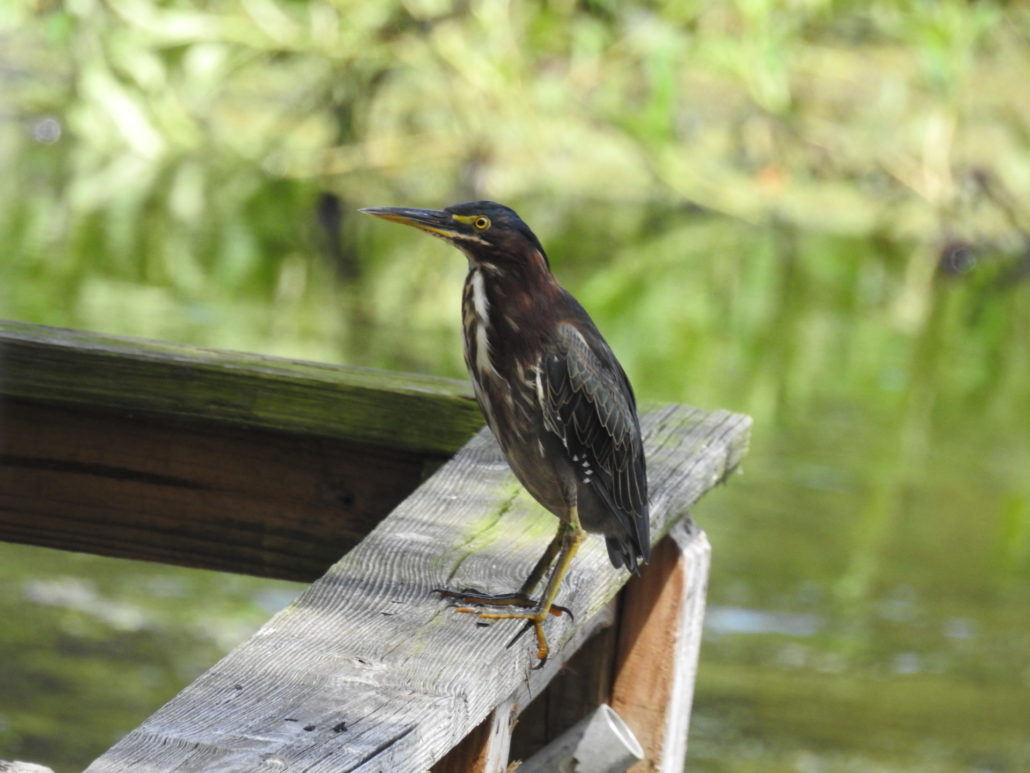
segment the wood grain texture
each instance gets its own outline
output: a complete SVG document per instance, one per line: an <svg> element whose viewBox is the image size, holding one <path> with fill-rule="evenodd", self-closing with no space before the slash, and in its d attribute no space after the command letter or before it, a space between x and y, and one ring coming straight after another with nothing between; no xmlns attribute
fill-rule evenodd
<svg viewBox="0 0 1030 773"><path fill-rule="evenodd" d="M530 635L507 647L520 624L511 620L483 626L473 616L458 614L429 590L441 586L507 590L517 587L551 537L557 523L515 483L492 438L484 431L410 496L358 545L294 602L90 766L89 773L178 771L267 771L424 773L505 701L514 700L516 711L542 689L554 666L533 672L535 645ZM743 456L750 421L744 416L672 406L646 412L642 419L651 480L653 534L660 539L705 491L720 482ZM547 632L558 660L579 645L565 645L588 634L628 576L610 567L602 539L592 537L582 546L557 601L575 611L575 621L566 616L547 621Z"/></svg>
<svg viewBox="0 0 1030 773"><path fill-rule="evenodd" d="M602 703L609 702L614 673L614 661L616 650L617 625L607 625L578 648L542 693L526 706L520 715L511 742L511 760L526 760L596 709ZM611 619L615 620L614 611L618 604L617 599L613 602Z"/></svg>
<svg viewBox="0 0 1030 773"><path fill-rule="evenodd" d="M645 751L645 759L631 768L632 773L682 773L685 763L689 722L703 623L711 548L706 536L686 517L676 524L669 535L655 549L648 571L628 583L621 598L615 680L612 688L611 705L633 731Z"/></svg>
<svg viewBox="0 0 1030 773"><path fill-rule="evenodd" d="M0 760L0 773L54 773L51 768L33 763L18 761L8 761Z"/></svg>
<svg viewBox="0 0 1030 773"><path fill-rule="evenodd" d="M430 773L503 773L507 770L512 733L517 717L516 706L512 700L507 700L491 712L484 721L448 752L432 768Z"/></svg>
<svg viewBox="0 0 1030 773"><path fill-rule="evenodd" d="M426 463L442 464L447 457L356 445L337 440L215 425L163 421L151 418L8 400L0 414L0 540L294 580L313 581L362 538L422 481Z"/></svg>
<svg viewBox="0 0 1030 773"><path fill-rule="evenodd" d="M11 322L0 321L0 397L116 411L128 415L140 414L294 433L398 450L451 455L483 424L469 385L465 381L306 362Z"/></svg>
<svg viewBox="0 0 1030 773"><path fill-rule="evenodd" d="M708 541L688 517L683 519L654 547L650 563L640 576L630 578L617 598L614 626L603 629L573 656L540 697L521 714L512 741L512 759L528 759L603 703L614 706L648 751L648 759L634 767L634 771L660 770L669 773L682 770L702 630L710 552Z"/></svg>

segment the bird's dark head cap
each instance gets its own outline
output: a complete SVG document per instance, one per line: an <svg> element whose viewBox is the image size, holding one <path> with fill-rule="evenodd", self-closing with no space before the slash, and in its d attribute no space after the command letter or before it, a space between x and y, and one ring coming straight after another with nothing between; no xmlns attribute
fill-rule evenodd
<svg viewBox="0 0 1030 773"><path fill-rule="evenodd" d="M547 259L540 242L528 226L512 209L492 201L476 201L458 204L439 210L385 207L360 209L364 213L418 228L453 244L475 261L491 263L526 260L538 253L547 267Z"/></svg>

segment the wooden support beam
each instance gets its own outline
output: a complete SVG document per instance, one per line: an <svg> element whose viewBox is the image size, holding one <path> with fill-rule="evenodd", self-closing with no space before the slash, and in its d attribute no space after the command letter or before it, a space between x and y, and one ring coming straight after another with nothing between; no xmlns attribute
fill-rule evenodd
<svg viewBox="0 0 1030 773"><path fill-rule="evenodd" d="M358 445L450 456L484 425L468 384L463 381L299 361L12 322L0 321L0 398L113 412L130 417L145 415L161 419L216 424L342 440Z"/></svg>
<svg viewBox="0 0 1030 773"><path fill-rule="evenodd" d="M510 620L484 626L473 616L458 614L430 591L442 586L506 590L517 587L550 538L557 523L516 484L492 438L484 430L409 497L352 550L294 602L90 766L89 773L236 771L270 771L423 773L509 700L517 713L539 694L570 654L611 619L611 601L628 576L611 568L601 539L586 541L565 581L558 601L576 614L548 620L546 629L555 654L545 667L535 671L535 646L530 635L508 646L520 624ZM645 412L641 422L648 456L654 537L662 538L702 494L723 479L745 453L749 421L738 415L672 406Z"/></svg>
<svg viewBox="0 0 1030 773"><path fill-rule="evenodd" d="M519 715L511 745L511 760L526 760L596 709L601 704L609 701L614 677L617 631L615 610L619 603L618 598L612 603L611 618L613 624L605 626L578 649L542 692Z"/></svg>
<svg viewBox="0 0 1030 773"><path fill-rule="evenodd" d="M619 635L615 680L612 688L611 705L633 731L645 751L645 760L631 767L632 773L680 773L684 770L690 714L703 625L710 552L709 542L688 517L675 525L670 534L656 546L646 571L626 585L620 602Z"/></svg>
<svg viewBox="0 0 1030 773"><path fill-rule="evenodd" d="M443 464L447 457L373 447L359 447L343 441L223 426L163 421L151 418L10 400L3 405L0 439L0 540L292 580L313 581L357 543L423 480L426 466Z"/></svg>
<svg viewBox="0 0 1030 773"><path fill-rule="evenodd" d="M579 650L541 696L521 714L512 743L512 758L527 759L607 701L630 727L647 752L646 760L633 767L634 773L653 771L670 773L682 771L686 753L686 742L703 622L710 553L709 541L688 517L683 519L654 547L650 561L639 577L631 577L618 596L614 624L596 635Z"/></svg>
<svg viewBox="0 0 1030 773"><path fill-rule="evenodd" d="M512 734L518 716L516 704L510 698L493 710L484 721L448 752L432 768L430 773L503 773L507 770Z"/></svg>
<svg viewBox="0 0 1030 773"><path fill-rule="evenodd" d="M309 582L322 574L338 557L356 544L433 470L451 456L483 423L467 383L451 380L331 366L0 321L0 540Z"/></svg>

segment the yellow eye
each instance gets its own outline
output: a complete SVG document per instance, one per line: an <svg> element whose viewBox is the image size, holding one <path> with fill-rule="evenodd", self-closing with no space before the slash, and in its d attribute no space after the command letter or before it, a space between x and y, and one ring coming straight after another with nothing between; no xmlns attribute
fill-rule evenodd
<svg viewBox="0 0 1030 773"><path fill-rule="evenodd" d="M487 229L492 225L490 219L484 216L477 216L472 222L473 227L478 231L483 231Z"/></svg>

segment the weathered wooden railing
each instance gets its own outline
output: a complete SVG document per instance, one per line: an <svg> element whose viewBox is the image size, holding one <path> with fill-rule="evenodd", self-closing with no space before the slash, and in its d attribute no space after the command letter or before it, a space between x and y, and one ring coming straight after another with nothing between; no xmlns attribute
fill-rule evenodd
<svg viewBox="0 0 1030 773"><path fill-rule="evenodd" d="M576 613L547 621L554 656L537 670L531 635L507 648L518 623L484 624L452 610L429 590L443 585L504 590L517 586L552 534L556 523L517 485L482 423L468 389L461 382L312 364L3 322L0 326L0 539L286 578L317 579L300 597L91 765L88 771L504 771L509 758L523 759L606 700L634 730L648 757L641 770L679 770L683 764L710 546L686 516L689 507L734 468L747 448L748 418L678 406L646 407L641 420L647 449L655 546L651 564L621 590L628 576L610 568L601 540L589 539L567 577L558 601Z"/></svg>

